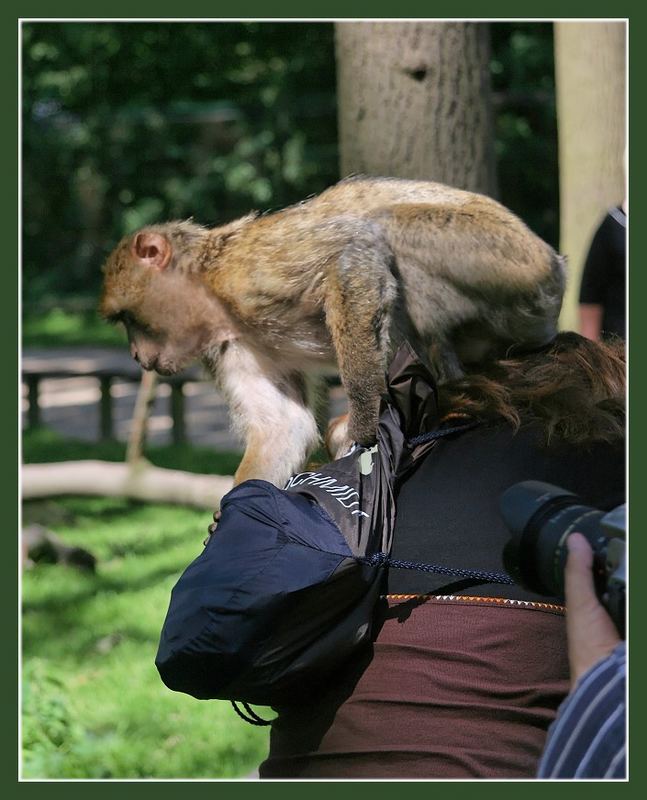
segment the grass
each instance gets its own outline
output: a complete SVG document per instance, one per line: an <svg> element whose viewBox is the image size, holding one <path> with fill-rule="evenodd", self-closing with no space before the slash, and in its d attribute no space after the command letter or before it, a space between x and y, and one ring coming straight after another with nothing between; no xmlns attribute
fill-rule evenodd
<svg viewBox="0 0 647 800"><path fill-rule="evenodd" d="M95 442L67 439L50 429L43 427L24 431L22 439L23 459L24 463L44 463L73 460L95 459L119 462L125 460L126 444L112 440ZM145 448L145 457L156 466L205 474L233 475L240 461L241 454L229 451L218 451L208 448L201 448L187 444L150 447Z"/></svg>
<svg viewBox="0 0 647 800"><path fill-rule="evenodd" d="M207 511L133 502L121 498L66 498L25 502L22 524L39 523L54 531L64 542L89 549L99 561L95 575L61 565L38 564L22 573L23 715L22 778L236 778L251 774L268 751L268 732L241 721L227 702L198 700L166 689L153 664L171 589L183 569L200 553L211 515ZM90 443L65 439L48 429L26 431L23 437L23 461L32 463L91 458L122 461L126 446L117 442ZM241 456L236 453L220 453L204 448L168 446L148 449L146 455L155 465L206 473L232 474Z"/></svg>
<svg viewBox="0 0 647 800"><path fill-rule="evenodd" d="M40 564L24 571L22 628L23 652L23 778L235 778L250 774L267 753L268 735L265 729L253 727L240 720L227 702L197 700L165 689L153 663L171 588L186 565L200 553L210 514L196 510L107 498L66 498L55 501L25 502L23 521L44 523L68 543L89 549L99 560L95 575L64 566Z"/></svg>
<svg viewBox="0 0 647 800"><path fill-rule="evenodd" d="M72 311L57 307L41 313L28 312L23 315L22 330L22 339L23 347L99 346L112 346L125 347L126 337L122 328L109 325L100 318L96 310Z"/></svg>

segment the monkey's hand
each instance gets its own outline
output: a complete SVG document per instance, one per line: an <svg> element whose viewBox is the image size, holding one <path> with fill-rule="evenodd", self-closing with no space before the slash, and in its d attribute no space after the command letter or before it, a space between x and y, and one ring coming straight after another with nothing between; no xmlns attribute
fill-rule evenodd
<svg viewBox="0 0 647 800"><path fill-rule="evenodd" d="M216 531L218 523L222 515L222 511L218 508L213 514L213 521L208 527L208 534L203 543L205 547L211 537Z"/></svg>

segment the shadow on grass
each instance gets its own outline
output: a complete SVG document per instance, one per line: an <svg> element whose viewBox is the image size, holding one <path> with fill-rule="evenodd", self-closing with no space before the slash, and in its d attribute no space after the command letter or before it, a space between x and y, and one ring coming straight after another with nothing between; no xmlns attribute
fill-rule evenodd
<svg viewBox="0 0 647 800"><path fill-rule="evenodd" d="M70 586L68 581L66 594L36 599L24 599L22 604L23 612L27 613L31 611L54 613L66 613L66 608L73 607L77 613L80 605L86 601L94 598L103 593L107 595L113 593L136 593L145 591L174 576L178 578L192 559L188 559L180 568L176 564L160 567L139 577L119 577L101 573L101 569L94 575L84 575L74 576L74 580L82 581L84 585L79 586L76 590ZM40 570L55 570L62 573L72 568L59 565L40 565L33 568ZM61 581L65 581L65 575L61 573ZM200 554L197 550L195 557Z"/></svg>
<svg viewBox="0 0 647 800"><path fill-rule="evenodd" d="M46 527L52 526L70 528L74 528L87 525L88 519L87 503L93 502L100 506L95 513L100 514L102 523L121 517L147 505L141 501L124 498L88 498L75 495L67 496L63 495L54 500L49 499L41 500L31 500L23 504L23 525L38 523ZM84 508L80 510L80 504L84 504Z"/></svg>
<svg viewBox="0 0 647 800"><path fill-rule="evenodd" d="M68 634L65 644L61 642L63 627L60 623L64 620L58 619L59 627L53 629L53 636L48 639L42 637L39 632L27 632L23 638L25 648L32 656L50 659L64 657L79 664L87 663L94 658L99 659L104 658L119 647L128 644L144 646L151 654L151 665L154 660L158 642L158 637L131 626L118 626L108 632L102 631L74 631L74 643L70 643L69 627L64 627ZM162 624L162 619L160 619L160 631Z"/></svg>

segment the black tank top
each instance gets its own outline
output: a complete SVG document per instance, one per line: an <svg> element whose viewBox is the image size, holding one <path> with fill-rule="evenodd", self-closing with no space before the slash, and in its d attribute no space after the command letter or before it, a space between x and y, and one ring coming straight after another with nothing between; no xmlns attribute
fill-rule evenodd
<svg viewBox="0 0 647 800"><path fill-rule="evenodd" d="M399 491L392 558L435 563L449 567L504 572L503 551L510 534L499 512L499 496L514 483L531 479L549 482L577 494L585 504L607 511L625 501L625 460L624 441L577 446L561 442L545 446L542 441L543 434L537 425L524 426L515 434L504 422L481 426L439 441ZM399 569L389 569L388 594L472 594L538 601L548 600L522 588Z"/></svg>

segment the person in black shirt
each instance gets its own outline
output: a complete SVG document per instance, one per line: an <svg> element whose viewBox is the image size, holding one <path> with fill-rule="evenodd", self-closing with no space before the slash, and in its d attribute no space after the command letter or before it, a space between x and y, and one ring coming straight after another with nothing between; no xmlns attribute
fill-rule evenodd
<svg viewBox="0 0 647 800"><path fill-rule="evenodd" d="M596 341L614 334L626 339L626 301L625 297L626 277L626 216L624 205L612 208L608 211L593 237L586 260L581 281L579 301L580 305L580 332L585 336Z"/></svg>
<svg viewBox="0 0 647 800"><path fill-rule="evenodd" d="M534 779L549 727L570 687L563 600L534 594L519 586L394 567L389 570L384 594L376 609L371 650L350 661L307 702L281 707L272 725L269 754L259 770L260 778L431 779ZM625 452L624 429L625 356L622 340L597 343L571 332L562 332L546 348L481 365L478 372L438 386L438 417L446 423L466 417L479 422L472 428L463 427L440 439L401 482L391 556L399 563L414 561L498 573L504 569L503 552L510 535L498 509L501 493L520 480L545 480L579 495L585 504L608 511L625 500Z"/></svg>

